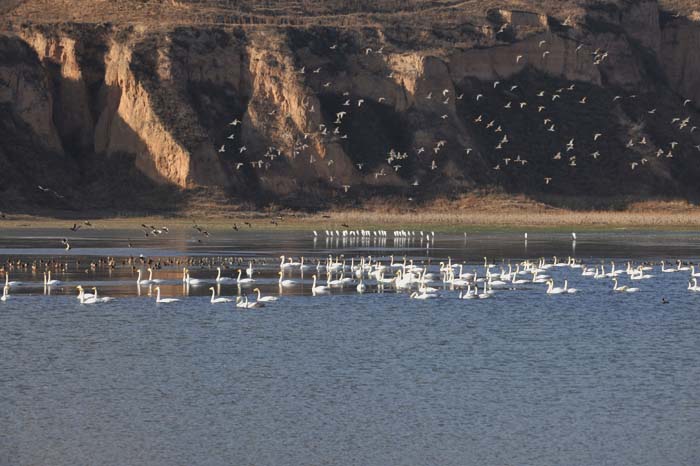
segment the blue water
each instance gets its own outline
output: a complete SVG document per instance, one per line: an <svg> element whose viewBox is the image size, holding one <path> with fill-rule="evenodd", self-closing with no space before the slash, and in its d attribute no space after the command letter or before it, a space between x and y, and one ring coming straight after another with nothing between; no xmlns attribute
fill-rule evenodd
<svg viewBox="0 0 700 466"><path fill-rule="evenodd" d="M700 465L700 293L687 292L687 272L663 274L633 283L640 293L613 293L611 281L581 277L579 269L549 269L560 287L564 277L581 292L568 296L546 296L543 284L499 291L489 300L457 300L457 291L442 290L437 299L418 301L386 287L382 294L369 282L369 292L359 296L352 285L324 296L310 296L310 276L305 274L303 285L285 291L280 300L255 311L208 303L208 286L182 288L176 267L156 272L174 281L163 289L183 300L169 305L156 305L146 286L138 297L131 269L82 271L86 259L71 250L69 272L56 277L69 283L46 296L40 286L13 287L11 299L0 305L0 465L300 465L554 465ZM519 238L476 238L474 246L462 245L459 238L437 240L429 252L419 245L362 245L336 250L301 236L208 246L236 254L255 250L269 258L255 274L265 295L275 294L275 256L292 250L323 257L329 250L352 257L369 248L377 256L394 252L437 262L449 256L478 268L484 249L495 263L526 256ZM698 239L687 234L640 235L635 249L626 237L579 240L576 247L587 265L611 260L698 260ZM118 298L101 305L80 305L73 292L78 283L96 282L104 294ZM535 241L536 255L571 254L570 240L557 237ZM4 258L22 252L31 262L33 250L14 238L2 245ZM16 271L10 279L28 282L41 279L29 271ZM99 248L81 250L100 257L110 245L100 243ZM213 277L211 268L195 267L197 276ZM158 244L152 250L177 252L177 246ZM236 295L236 285L222 288L221 295ZM71 261L81 259L80 271Z"/></svg>

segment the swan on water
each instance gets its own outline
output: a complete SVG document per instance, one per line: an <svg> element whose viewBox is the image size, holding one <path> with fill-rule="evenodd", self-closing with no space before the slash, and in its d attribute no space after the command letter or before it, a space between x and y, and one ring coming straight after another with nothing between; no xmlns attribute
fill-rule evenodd
<svg viewBox="0 0 700 466"><path fill-rule="evenodd" d="M568 285L568 280L565 279L564 282L564 289L565 293L572 294L574 294L578 292L578 289L574 288L569 288Z"/></svg>
<svg viewBox="0 0 700 466"><path fill-rule="evenodd" d="M189 271L187 271L186 278L186 283L189 285L199 285L203 284L207 282L207 280L201 279L194 279L190 277Z"/></svg>
<svg viewBox="0 0 700 466"><path fill-rule="evenodd" d="M7 301L7 300L9 297L9 286L4 286L3 289L3 294L1 298L0 296L0 301Z"/></svg>
<svg viewBox="0 0 700 466"><path fill-rule="evenodd" d="M254 288L253 292L254 291L257 295L256 299L258 303L259 302L273 302L278 300L280 298L273 296L261 296L261 292L259 288Z"/></svg>
<svg viewBox="0 0 700 466"><path fill-rule="evenodd" d="M278 284L283 287L291 287L296 285L297 283L296 281L287 279L283 279L283 275L284 275L282 271L280 271L279 273L278 271L279 279Z"/></svg>
<svg viewBox="0 0 700 466"><path fill-rule="evenodd" d="M97 303L102 303L111 301L115 298L109 297L98 297L98 292L96 287L92 287L93 293L93 298L96 304Z"/></svg>
<svg viewBox="0 0 700 466"><path fill-rule="evenodd" d="M161 292L160 287L156 287L155 289L157 293L156 302L157 303L161 303L166 304L171 303L178 302L181 300L174 298L161 298Z"/></svg>
<svg viewBox="0 0 700 466"><path fill-rule="evenodd" d="M666 273L674 273L678 270L672 269L666 269L665 266L665 262L663 261L661 261L661 272Z"/></svg>
<svg viewBox="0 0 700 466"><path fill-rule="evenodd" d="M696 292L700 291L700 287L699 287L697 282L697 278L693 277L692 278L692 287L690 281L688 285L688 290L691 291Z"/></svg>
<svg viewBox="0 0 700 466"><path fill-rule="evenodd" d="M629 287L625 285L620 286L619 287L617 278L613 278L614 285L613 290L613 291L618 292L625 292L630 293L639 291L639 288Z"/></svg>
<svg viewBox="0 0 700 466"><path fill-rule="evenodd" d="M58 280L52 280L51 277L51 271L49 270L48 272L44 274L44 285L47 286L53 286L62 284L62 282Z"/></svg>
<svg viewBox="0 0 700 466"><path fill-rule="evenodd" d="M318 293L328 293L330 289L328 286L318 285L317 287L317 277L318 276L314 275L312 277L313 281L312 286L312 292L314 295Z"/></svg>
<svg viewBox="0 0 700 466"><path fill-rule="evenodd" d="M6 272L5 275L6 278L4 287L5 286L9 288L15 286L17 286L21 283L17 281L10 281L9 278L9 272ZM44 273L44 277L46 277L46 273L45 275ZM45 284L46 282L46 278L45 279Z"/></svg>
<svg viewBox="0 0 700 466"><path fill-rule="evenodd" d="M217 267L217 272L216 283L233 283L237 280L232 277L226 277L222 276L222 274L221 267Z"/></svg>
<svg viewBox="0 0 700 466"><path fill-rule="evenodd" d="M246 296L242 297L238 296L236 299L236 307L245 308L261 308L265 306L264 303L255 301L251 302L248 301L248 297Z"/></svg>
<svg viewBox="0 0 700 466"><path fill-rule="evenodd" d="M211 292L211 298L210 300L211 304L215 304L232 302L232 300L228 298L222 297L216 297L216 292L214 287L210 287L209 289Z"/></svg>
<svg viewBox="0 0 700 466"><path fill-rule="evenodd" d="M152 280L142 280L142 271L139 269L137 272L137 285L140 286L145 286L153 284Z"/></svg>
<svg viewBox="0 0 700 466"><path fill-rule="evenodd" d="M238 273L236 281L239 284L250 284L255 282L255 279L249 278L241 278L242 273L242 269L238 269Z"/></svg>
<svg viewBox="0 0 700 466"><path fill-rule="evenodd" d="M149 279L147 280L151 283L163 283L164 281L165 280L159 279L154 279L153 276L153 270L150 266L147 270L149 274Z"/></svg>
<svg viewBox="0 0 700 466"><path fill-rule="evenodd" d="M554 281L550 279L547 283L548 287L546 291L547 294L561 294L566 293L566 289L559 287L554 287Z"/></svg>

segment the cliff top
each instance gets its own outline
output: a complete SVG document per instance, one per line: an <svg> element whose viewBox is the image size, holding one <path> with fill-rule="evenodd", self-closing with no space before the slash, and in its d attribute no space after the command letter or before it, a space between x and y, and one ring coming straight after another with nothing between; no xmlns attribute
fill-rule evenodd
<svg viewBox="0 0 700 466"><path fill-rule="evenodd" d="M385 22L410 26L435 27L445 23L465 21L478 25L486 23L488 12L494 9L518 10L548 15L562 20L570 16L575 18L588 8L613 8L630 2L630 0L465 0L329 0L320 2L313 0L50 0L0 0L0 13L11 23L110 23L118 25L142 25L152 27L188 26L201 24L208 25L316 25L348 27L377 26ZM661 8L671 14L700 20L700 7L695 0L658 0Z"/></svg>

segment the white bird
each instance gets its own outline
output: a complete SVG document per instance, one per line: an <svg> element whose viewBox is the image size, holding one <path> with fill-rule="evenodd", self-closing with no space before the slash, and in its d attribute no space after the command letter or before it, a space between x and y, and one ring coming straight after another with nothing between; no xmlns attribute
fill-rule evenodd
<svg viewBox="0 0 700 466"><path fill-rule="evenodd" d="M331 290L328 286L316 285L317 280L317 276L313 274L312 278L313 278L312 288L312 292L314 295L318 293L327 293Z"/></svg>
<svg viewBox="0 0 700 466"><path fill-rule="evenodd" d="M51 277L51 271L49 270L47 274L45 272L44 279L44 285L47 286L51 286L58 285L62 284L62 282L58 280L52 280ZM9 283L12 284L12 282ZM7 286L7 281L6 284Z"/></svg>
<svg viewBox="0 0 700 466"><path fill-rule="evenodd" d="M221 267L217 267L217 272L216 283L232 283L236 280L232 277L228 277L222 276L222 274Z"/></svg>
<svg viewBox="0 0 700 466"><path fill-rule="evenodd" d="M165 298L161 299L161 292L160 287L156 287L155 289L157 293L156 302L156 303L161 304L166 304L171 303L178 302L181 300L174 298Z"/></svg>
<svg viewBox="0 0 700 466"><path fill-rule="evenodd" d="M546 291L547 294L562 294L566 292L567 291L563 288L559 287L554 287L554 281L552 280L547 281L548 287Z"/></svg>
<svg viewBox="0 0 700 466"><path fill-rule="evenodd" d="M270 296L261 296L261 292L259 288L254 288L254 290L253 290L257 295L256 302L273 302L278 300L279 298L278 297Z"/></svg>
<svg viewBox="0 0 700 466"><path fill-rule="evenodd" d="M629 287L625 285L621 286L618 285L618 281L617 278L613 278L614 286L613 291L618 292L625 292L630 293L639 291L639 288Z"/></svg>
<svg viewBox="0 0 700 466"><path fill-rule="evenodd" d="M210 292L211 290L211 298L210 302L213 304L217 304L228 303L232 302L234 300L227 298L220 298L222 297L217 298L216 295L216 291L213 286L208 288Z"/></svg>
<svg viewBox="0 0 700 466"><path fill-rule="evenodd" d="M3 289L3 294L1 298L0 296L0 301L7 301L7 300L9 297L9 288L8 286L4 286Z"/></svg>
<svg viewBox="0 0 700 466"><path fill-rule="evenodd" d="M238 275L236 281L236 283L241 284L251 284L255 282L255 279L249 278L241 278L242 273L242 269L238 269Z"/></svg>
<svg viewBox="0 0 700 466"><path fill-rule="evenodd" d="M280 277L278 282L279 286L284 287L290 287L294 286L298 283L297 282L292 280L287 279L283 279L283 273L281 270L280 272L278 272L279 277Z"/></svg>

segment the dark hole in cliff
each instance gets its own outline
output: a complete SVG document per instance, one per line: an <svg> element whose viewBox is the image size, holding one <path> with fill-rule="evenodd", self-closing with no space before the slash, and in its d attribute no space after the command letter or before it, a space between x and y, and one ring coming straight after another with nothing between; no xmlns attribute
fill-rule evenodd
<svg viewBox="0 0 700 466"><path fill-rule="evenodd" d="M415 160L412 156L410 127L409 123L403 115L395 111L391 106L379 103L367 97L359 108L357 101L363 97L357 95L347 96L336 94L320 94L319 98L324 119L330 134L337 126L340 130L338 135L328 134L327 139L340 143L344 150L355 164L360 163L364 164L363 170L367 172L382 168L390 169L387 163L390 150L398 152L409 152L409 158L395 162L402 165L399 175L411 173L414 168ZM333 124L337 118L336 113L341 111L347 112L340 125ZM350 106L343 106L344 101L350 100ZM341 135L348 135L348 139L341 139Z"/></svg>
<svg viewBox="0 0 700 466"><path fill-rule="evenodd" d="M482 148L482 155L495 175L496 183L508 192L526 194L550 201L552 195L586 198L607 198L630 195L639 198L647 195L678 194L678 181L697 175L697 168L681 168L676 164L657 159L653 152L637 144L646 133L649 145L657 142L661 145L681 136L670 134L667 125L661 124L662 118L673 117L672 98L658 99L651 95L646 95L638 100L628 98L613 104L615 94L629 95L620 89L601 88L584 82L571 82L538 73L528 69L508 80L503 80L495 90L492 83L482 83L477 80L468 80L461 87L471 94L471 103L460 106L459 110ZM645 115L651 106L658 106L662 117L624 123L634 115ZM631 171L630 164L646 157L648 165ZM485 95L479 105L473 100L475 92ZM552 90L559 91L561 98L552 102ZM509 142L502 145L502 149L496 148L507 133ZM633 150L626 146L628 139L633 139L636 144ZM527 160L526 166L513 162L519 157ZM602 133L603 137L596 142L593 138L594 133ZM572 138L574 150L567 151L567 144ZM555 132L547 132L547 125L555 124ZM548 90L543 98L536 95L543 89ZM473 122L481 114L484 121L478 124ZM496 122L490 130L485 127L491 120ZM551 183L545 186L544 177L552 177ZM578 103L583 96L588 96L585 104ZM494 128L502 126L503 132L495 133ZM561 153L561 160L553 160L556 153ZM521 110L519 102L527 102L527 106ZM571 157L575 157L575 166L570 166ZM591 155L597 151L601 154L597 159ZM547 107L544 111L538 112L539 105ZM515 91L509 90L512 85L519 85ZM500 171L492 170L495 165L500 165ZM545 126L544 118L553 120ZM574 83L574 90L567 90ZM505 108L510 101L511 109ZM630 108L637 104L641 108Z"/></svg>

